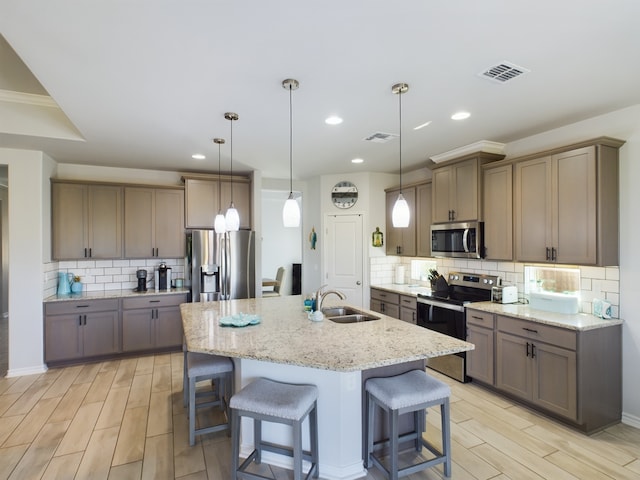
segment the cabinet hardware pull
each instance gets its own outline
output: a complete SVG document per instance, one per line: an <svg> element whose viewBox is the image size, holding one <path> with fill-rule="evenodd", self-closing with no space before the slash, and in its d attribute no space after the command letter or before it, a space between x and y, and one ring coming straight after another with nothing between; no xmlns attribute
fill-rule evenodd
<svg viewBox="0 0 640 480"><path fill-rule="evenodd" d="M529 357L530 355L530 343L528 342L526 342L526 356Z"/></svg>
<svg viewBox="0 0 640 480"><path fill-rule="evenodd" d="M546 260L550 260L550 251L549 247L546 247Z"/></svg>
<svg viewBox="0 0 640 480"><path fill-rule="evenodd" d="M535 358L536 356L536 349L535 344L532 343L531 346L531 358Z"/></svg>
<svg viewBox="0 0 640 480"><path fill-rule="evenodd" d="M553 247L551 249L551 260L554 261L557 259L556 249L557 248Z"/></svg>
<svg viewBox="0 0 640 480"><path fill-rule="evenodd" d="M79 326L83 325L82 324L82 315L79 315Z"/></svg>
<svg viewBox="0 0 640 480"><path fill-rule="evenodd" d="M85 308L89 307L89 305L76 305L76 308Z"/></svg>
<svg viewBox="0 0 640 480"><path fill-rule="evenodd" d="M161 301L159 300L150 300L150 303L158 303Z"/></svg>
<svg viewBox="0 0 640 480"><path fill-rule="evenodd" d="M86 259L87 255L87 248L84 248L84 256Z"/></svg>
<svg viewBox="0 0 640 480"><path fill-rule="evenodd" d="M524 330L528 332L535 333L537 334L539 332L535 329L527 328L528 327L523 327L523 331Z"/></svg>
<svg viewBox="0 0 640 480"><path fill-rule="evenodd" d="M92 248L89 248L89 256L91 259L92 255Z"/></svg>
<svg viewBox="0 0 640 480"><path fill-rule="evenodd" d="M472 318L478 320L483 320L483 318L478 316L472 315Z"/></svg>

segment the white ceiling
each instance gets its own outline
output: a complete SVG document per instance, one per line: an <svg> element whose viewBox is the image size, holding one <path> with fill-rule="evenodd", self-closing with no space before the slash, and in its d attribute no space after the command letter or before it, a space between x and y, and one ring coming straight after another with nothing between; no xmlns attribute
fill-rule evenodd
<svg viewBox="0 0 640 480"><path fill-rule="evenodd" d="M541 0L528 2L511 0L388 0L333 0L313 1L251 0L151 1L3 0L0 4L0 33L77 129L86 141L61 140L0 131L0 146L41 149L60 162L180 171L217 171L217 149L210 139L224 136L223 171L229 168L229 122L222 117L226 111L238 112L240 119L234 123L234 170L261 170L266 178L289 178L289 96L280 83L290 76L300 81L300 89L293 92L293 177L362 171L398 172L398 140L383 144L362 141L375 132L398 133L398 97L390 92L392 84L405 81L411 87L403 99L403 171L423 167L430 156L485 139L505 143L640 102L640 2L636 0ZM486 68L505 61L528 68L530 72L502 85L477 76ZM341 126L327 126L323 120L333 113L345 118ZM466 109L472 116L464 122L451 121L450 114ZM196 151L207 155L205 162L190 159ZM349 163L356 156L366 160L361 166ZM428 127L415 131L412 127L432 120Z"/></svg>

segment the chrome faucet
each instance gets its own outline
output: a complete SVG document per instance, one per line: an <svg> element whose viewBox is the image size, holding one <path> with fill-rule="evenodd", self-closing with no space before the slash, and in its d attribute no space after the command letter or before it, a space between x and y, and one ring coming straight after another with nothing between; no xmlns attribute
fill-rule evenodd
<svg viewBox="0 0 640 480"><path fill-rule="evenodd" d="M321 311L323 301L326 296L330 294L336 294L340 299L345 300L347 295L337 290L330 290L324 291L324 288L328 286L327 283L319 288L316 292L315 296L316 306L316 310Z"/></svg>

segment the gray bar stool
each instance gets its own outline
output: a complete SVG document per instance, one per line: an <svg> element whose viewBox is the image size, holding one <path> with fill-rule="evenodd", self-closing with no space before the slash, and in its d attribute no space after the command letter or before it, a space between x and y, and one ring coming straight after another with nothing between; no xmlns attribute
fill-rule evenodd
<svg viewBox="0 0 640 480"><path fill-rule="evenodd" d="M184 365L183 386L184 402L188 407L189 429L189 441L192 447L195 443L195 436L229 429L229 418L228 399L234 391L234 364L230 358L209 354L190 352L184 350ZM226 421L222 423L195 429L196 410L200 408L218 406L225 411ZM196 392L196 383L204 380L211 380L214 387L212 391ZM196 399L204 396L213 396L214 401L196 403Z"/></svg>
<svg viewBox="0 0 640 480"><path fill-rule="evenodd" d="M263 378L258 378L230 398L232 432L232 479L243 478L255 480L271 478L244 471L254 459L256 464L260 464L263 450L293 457L294 480L302 480L302 459L310 461L311 465L305 478L318 477L318 439L317 406L318 388L313 385L299 385L278 382ZM293 447L286 447L267 442L262 439L262 421L291 425L293 432ZM239 463L240 432L241 417L253 418L254 424L254 450L240 466ZM310 451L302 451L302 425L307 415L309 419L310 441Z"/></svg>
<svg viewBox="0 0 640 480"><path fill-rule="evenodd" d="M428 375L422 370L413 370L406 373L392 377L368 379L365 383L367 420L365 429L367 441L365 452L365 464L368 469L374 464L386 474L388 478L393 480L439 464L443 463L445 477L451 477L451 457L449 405L450 389L447 384ZM441 405L442 452L421 437L424 429L424 410L435 405ZM410 440L414 441L416 452L421 452L424 445L435 457L400 469L398 463L399 444ZM389 439L374 442L374 417L377 406L387 413L389 421ZM414 432L399 436L398 416L406 413L414 413ZM390 445L388 469L374 453L374 452Z"/></svg>

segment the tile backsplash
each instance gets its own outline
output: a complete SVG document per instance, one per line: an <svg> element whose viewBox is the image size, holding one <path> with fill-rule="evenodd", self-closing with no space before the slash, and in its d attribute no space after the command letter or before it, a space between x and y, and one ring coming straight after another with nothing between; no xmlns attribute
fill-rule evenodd
<svg viewBox="0 0 640 480"><path fill-rule="evenodd" d="M526 298L525 289L525 268L526 264L514 262L502 262L479 260L435 258L431 259L391 256L370 258L370 282L371 286L395 283L395 274L397 265L405 265L405 283L411 283L429 286L429 282L411 278L411 260L432 260L436 262L438 272L443 275L447 275L451 271L460 271L472 273L482 273L500 276L504 284L517 285L520 298ZM554 266L544 265L544 269L564 269L569 268L580 269L580 312L592 314L592 303L594 299L606 300L611 303L613 317L617 319L619 308L619 267L566 266L562 265Z"/></svg>
<svg viewBox="0 0 640 480"><path fill-rule="evenodd" d="M157 259L132 259L130 260L82 260L53 262L45 265L44 280L44 297L55 295L57 290L58 272L72 273L80 277L83 284L83 291L88 292L104 291L108 290L133 289L137 287L136 271L140 269L148 270L148 289L154 289L154 273L161 261ZM167 259L163 261L171 268L172 279L179 278L185 278L188 274L185 259Z"/></svg>

